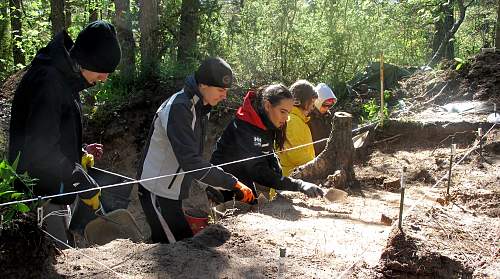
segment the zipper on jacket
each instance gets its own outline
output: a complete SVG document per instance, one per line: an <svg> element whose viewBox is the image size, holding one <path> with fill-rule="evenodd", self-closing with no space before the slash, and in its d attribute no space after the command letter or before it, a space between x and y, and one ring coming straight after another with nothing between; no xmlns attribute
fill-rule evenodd
<svg viewBox="0 0 500 279"><path fill-rule="evenodd" d="M168 187L168 189L171 189L175 181L178 176L178 175L175 175L173 179L171 181ZM181 168L180 165L176 171L176 174L180 171Z"/></svg>

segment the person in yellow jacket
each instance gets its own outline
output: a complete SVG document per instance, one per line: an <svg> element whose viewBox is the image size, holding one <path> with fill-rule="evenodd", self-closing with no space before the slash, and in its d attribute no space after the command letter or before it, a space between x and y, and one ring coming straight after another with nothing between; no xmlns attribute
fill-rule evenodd
<svg viewBox="0 0 500 279"><path fill-rule="evenodd" d="M283 176L289 176L293 169L310 161L315 158L314 145L305 145L312 143L312 137L310 129L308 125L309 119L308 115L314 108L314 103L318 97L318 95L312 84L305 80L298 80L289 88L294 98L294 106L290 114L289 120L287 122L286 133L285 150L303 145L305 146L295 149L279 153L279 156L283 171Z"/></svg>

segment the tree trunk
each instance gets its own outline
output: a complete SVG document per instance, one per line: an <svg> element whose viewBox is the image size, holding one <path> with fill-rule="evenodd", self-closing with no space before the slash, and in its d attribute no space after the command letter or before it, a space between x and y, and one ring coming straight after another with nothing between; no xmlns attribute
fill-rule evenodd
<svg viewBox="0 0 500 279"><path fill-rule="evenodd" d="M443 15L443 18L435 22L435 27L436 31L433 39L432 48L432 54L435 54L439 48L440 44L444 41L444 44L445 42L444 50L438 59L441 60L445 58L450 60L454 58L454 45L453 41L445 41L444 40L446 35L447 32L452 29L454 21L453 11L453 7L450 0L450 4L444 4L439 6L438 14L435 16L439 16Z"/></svg>
<svg viewBox="0 0 500 279"><path fill-rule="evenodd" d="M11 54L9 34L8 9L8 2L5 0L0 0L0 41L2 42L0 45L0 83L2 83L3 79L8 76L8 65L11 58Z"/></svg>
<svg viewBox="0 0 500 279"><path fill-rule="evenodd" d="M457 5L459 9L459 16L458 20L454 23L451 29L447 32L438 48L430 61L429 60L428 66L434 67L440 60L445 50L445 47L447 43L455 34L458 30L460 26L463 22L465 17L466 10L468 7L473 1L471 1L468 5L464 5L464 0L456 0ZM447 5L451 5L451 0L449 0Z"/></svg>
<svg viewBox="0 0 500 279"><path fill-rule="evenodd" d="M14 65L20 64L25 65L26 63L25 56L20 46L22 45L22 23L21 19L22 15L21 6L21 0L9 0L10 10L11 35L12 41L11 40L12 46L12 52Z"/></svg>
<svg viewBox="0 0 500 279"><path fill-rule="evenodd" d="M496 49L500 49L500 0L498 0L497 16L496 27L495 45Z"/></svg>
<svg viewBox="0 0 500 279"><path fill-rule="evenodd" d="M196 57L197 36L199 29L199 16L200 0L183 0L181 9L180 30L179 34L178 47L177 57L178 63L184 63L189 62L189 58L193 58Z"/></svg>
<svg viewBox="0 0 500 279"><path fill-rule="evenodd" d="M51 13L50 18L52 25L52 35L56 35L57 34L61 31L65 29L66 25L65 14L64 12L65 6L64 0L50 0L50 5Z"/></svg>
<svg viewBox="0 0 500 279"><path fill-rule="evenodd" d="M127 83L132 82L135 78L135 43L132 31L132 25L130 11L130 0L115 0L115 24L117 32L117 36L121 46L122 52L122 59L119 67L122 78Z"/></svg>
<svg viewBox="0 0 500 279"><path fill-rule="evenodd" d="M65 10L65 28L67 29L71 26L72 22L71 4L71 1L65 1L65 6L64 4Z"/></svg>
<svg viewBox="0 0 500 279"><path fill-rule="evenodd" d="M333 174L337 171L345 172L345 178L346 186L351 186L356 180L353 167L354 151L354 147L352 139L352 115L344 112L336 112L333 119L333 126L325 150L318 155L314 160L303 165L294 170L290 176L308 181L313 181L326 178L329 175Z"/></svg>
<svg viewBox="0 0 500 279"><path fill-rule="evenodd" d="M158 47L159 45L157 34L159 25L158 10L158 4L156 0L139 0L139 24L141 36L140 41L141 67L142 75L148 76L155 73L157 62Z"/></svg>
<svg viewBox="0 0 500 279"><path fill-rule="evenodd" d="M95 0L89 0L89 23L96 21L99 17L99 13L98 4Z"/></svg>

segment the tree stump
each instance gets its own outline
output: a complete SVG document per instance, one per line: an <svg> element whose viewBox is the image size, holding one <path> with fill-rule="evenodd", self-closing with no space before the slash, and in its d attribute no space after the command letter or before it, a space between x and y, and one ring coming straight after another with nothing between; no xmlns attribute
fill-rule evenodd
<svg viewBox="0 0 500 279"><path fill-rule="evenodd" d="M354 148L352 138L352 115L345 112L336 112L332 121L332 129L325 149L313 160L297 168L291 173L290 177L296 178L308 181L313 181L323 179L337 171L342 171L339 173L345 173L345 179L340 179L340 181L345 181L345 185L333 185L338 188L343 188L351 186L356 180L353 168Z"/></svg>

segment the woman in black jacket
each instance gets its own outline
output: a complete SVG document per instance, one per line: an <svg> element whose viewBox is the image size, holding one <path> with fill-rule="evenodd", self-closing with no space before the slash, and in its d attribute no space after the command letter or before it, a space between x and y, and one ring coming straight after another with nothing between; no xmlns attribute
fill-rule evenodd
<svg viewBox="0 0 500 279"><path fill-rule="evenodd" d="M293 106L293 98L289 90L280 83L259 88L256 92L252 91L248 92L244 99L243 105L237 110L236 117L226 128L216 144L216 148L212 155L211 162L217 165L238 160L254 157L256 158L222 166L225 171L234 175L240 181L251 188L255 195L257 195L255 183L268 187L272 187L278 190L299 191L310 197L323 196L323 191L315 184L283 176L278 158L274 152L274 146L282 151L285 140L285 127L288 116Z"/></svg>

